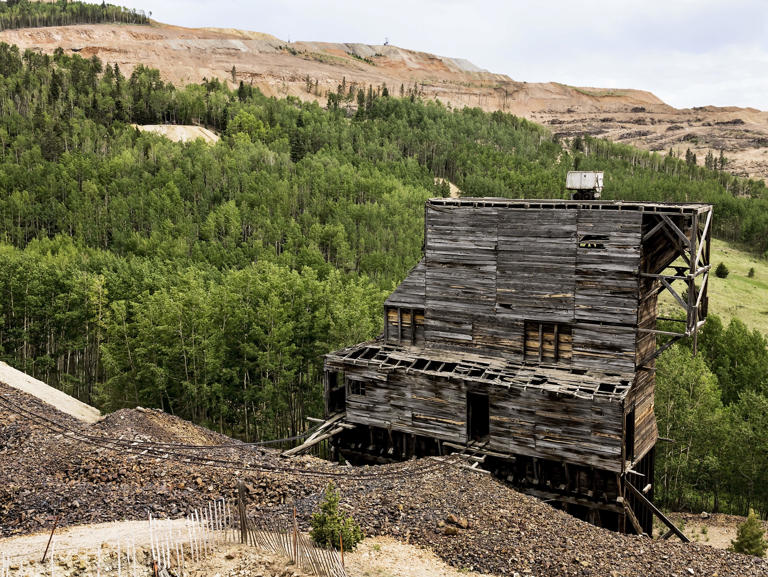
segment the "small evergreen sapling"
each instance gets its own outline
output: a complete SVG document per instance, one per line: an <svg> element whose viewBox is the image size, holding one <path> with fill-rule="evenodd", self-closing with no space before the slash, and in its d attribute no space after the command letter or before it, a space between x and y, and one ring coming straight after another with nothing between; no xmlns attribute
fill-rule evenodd
<svg viewBox="0 0 768 577"><path fill-rule="evenodd" d="M340 495L333 483L329 483L326 487L323 501L320 504L320 510L312 516L310 536L314 542L320 545L340 548L340 535L345 550L352 550L363 538L362 530L352 517L344 517L339 510Z"/></svg>
<svg viewBox="0 0 768 577"><path fill-rule="evenodd" d="M721 262L720 262L717 266L715 270L715 274L718 278L722 278L723 279L727 277L730 271L729 270L725 263Z"/></svg>
<svg viewBox="0 0 768 577"><path fill-rule="evenodd" d="M764 530L758 518L752 509L749 515L745 522L738 527L736 539L731 542L731 549L736 552L762 557L765 553L768 546L764 538Z"/></svg>

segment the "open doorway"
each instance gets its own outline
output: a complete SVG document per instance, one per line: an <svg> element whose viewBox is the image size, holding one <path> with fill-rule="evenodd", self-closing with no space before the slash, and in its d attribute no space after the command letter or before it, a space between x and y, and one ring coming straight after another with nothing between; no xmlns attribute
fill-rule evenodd
<svg viewBox="0 0 768 577"><path fill-rule="evenodd" d="M487 394L467 392L467 436L469 441L484 441L488 440L490 430L489 427L489 398Z"/></svg>
<svg viewBox="0 0 768 577"><path fill-rule="evenodd" d="M344 372L326 371L325 395L326 411L326 417L327 417L339 412L343 412L346 408L346 398L345 377Z"/></svg>

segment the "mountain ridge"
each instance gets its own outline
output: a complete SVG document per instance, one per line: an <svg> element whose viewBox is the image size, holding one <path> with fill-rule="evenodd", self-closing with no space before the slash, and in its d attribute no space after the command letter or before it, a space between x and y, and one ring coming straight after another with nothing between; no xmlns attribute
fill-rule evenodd
<svg viewBox="0 0 768 577"><path fill-rule="evenodd" d="M478 107L487 111L502 110L549 126L554 133L566 138L586 134L665 153L671 149L681 156L690 148L701 165L707 152L723 150L729 161L727 169L740 176L768 179L768 112L750 108L706 106L676 110L649 91L629 88L576 87L556 82L530 83L484 70L463 58L442 56L389 45L308 41L286 42L270 34L244 30L216 28L188 28L154 22L150 25L94 24L8 30L0 32L0 41L51 54L59 46L65 51L118 64L125 75L140 64L160 69L163 79L178 85L218 78L233 86L241 82L257 86L265 95L324 101L328 93L336 92L339 85L386 86L393 95L415 93L426 99L438 99L445 105L455 107Z"/></svg>

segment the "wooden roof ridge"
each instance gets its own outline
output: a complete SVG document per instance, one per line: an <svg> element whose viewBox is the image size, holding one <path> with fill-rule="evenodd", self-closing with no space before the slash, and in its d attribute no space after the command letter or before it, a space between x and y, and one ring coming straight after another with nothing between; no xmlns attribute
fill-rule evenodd
<svg viewBox="0 0 768 577"><path fill-rule="evenodd" d="M458 352L435 348L398 346L376 339L330 353L326 357L338 364L378 369L383 372L393 372L418 373L436 377L452 378L490 385L519 388L524 390L533 388L575 398L590 399L600 398L612 402L618 402L626 397L633 381L633 374L607 373L560 366L515 362L495 357L488 357L468 352Z"/></svg>

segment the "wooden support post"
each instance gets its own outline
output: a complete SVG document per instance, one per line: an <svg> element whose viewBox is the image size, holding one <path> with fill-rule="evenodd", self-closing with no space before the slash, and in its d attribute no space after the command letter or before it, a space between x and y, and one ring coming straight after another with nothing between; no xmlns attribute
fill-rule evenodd
<svg viewBox="0 0 768 577"><path fill-rule="evenodd" d="M539 322L538 331L538 358L540 364L543 359L543 325Z"/></svg>
<svg viewBox="0 0 768 577"><path fill-rule="evenodd" d="M628 503L626 499L622 500L622 504L625 510L626 514L629 518L638 535L643 535L645 534L634 512Z"/></svg>
<svg viewBox="0 0 768 577"><path fill-rule="evenodd" d="M238 510L240 525L240 543L245 544L247 540L246 518L245 495L245 488L242 481L238 483Z"/></svg>
<svg viewBox="0 0 768 577"><path fill-rule="evenodd" d="M685 543L689 543L690 541L672 522L639 490L630 482L625 479L625 486L642 502L676 535Z"/></svg>
<svg viewBox="0 0 768 577"><path fill-rule="evenodd" d="M54 533L58 523L59 517L58 513L54 520L54 525L53 525L49 539L41 561L41 564L45 562L46 556L52 541Z"/></svg>

